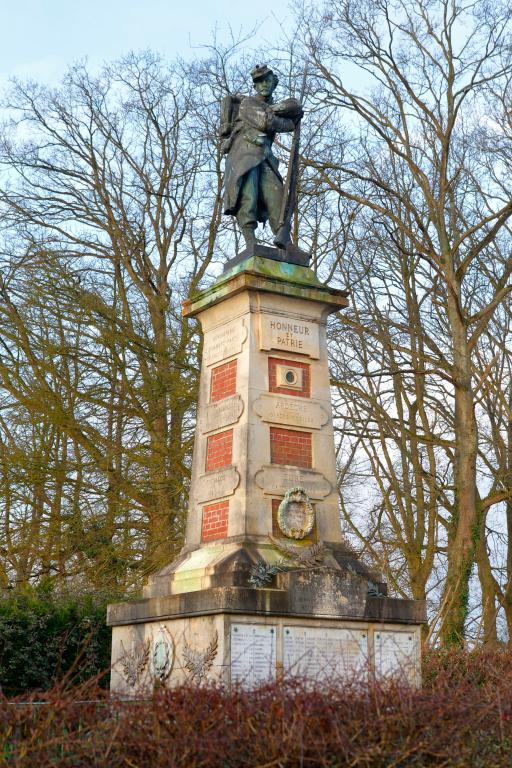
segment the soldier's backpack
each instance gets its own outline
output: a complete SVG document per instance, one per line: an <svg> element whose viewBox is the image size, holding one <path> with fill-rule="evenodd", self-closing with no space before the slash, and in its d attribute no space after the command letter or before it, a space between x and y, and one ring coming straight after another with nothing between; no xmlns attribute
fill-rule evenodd
<svg viewBox="0 0 512 768"><path fill-rule="evenodd" d="M220 136L224 139L223 148L224 155L229 151L232 141L234 124L237 118L242 98L241 94L229 94L223 98L221 103L220 122Z"/></svg>

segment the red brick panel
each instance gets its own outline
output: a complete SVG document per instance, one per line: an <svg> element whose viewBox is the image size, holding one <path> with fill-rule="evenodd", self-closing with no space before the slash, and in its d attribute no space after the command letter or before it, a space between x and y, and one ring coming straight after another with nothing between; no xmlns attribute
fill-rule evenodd
<svg viewBox="0 0 512 768"><path fill-rule="evenodd" d="M268 361L269 369L269 391L277 393L310 398L310 365L306 363L300 362L293 360L269 357ZM291 389L277 385L276 368L277 365L293 366L295 368L299 368L303 370L303 381L302 389Z"/></svg>
<svg viewBox="0 0 512 768"><path fill-rule="evenodd" d="M236 390L237 364L237 360L233 360L217 367L211 370L211 387L210 402L216 402L235 394Z"/></svg>
<svg viewBox="0 0 512 768"><path fill-rule="evenodd" d="M312 437L310 433L287 429L274 427L270 427L271 462L275 464L283 464L296 466L306 468L312 468Z"/></svg>
<svg viewBox="0 0 512 768"><path fill-rule="evenodd" d="M210 541L220 539L226 537L228 532L229 501L222 501L204 507L202 521L202 541Z"/></svg>
<svg viewBox="0 0 512 768"><path fill-rule="evenodd" d="M279 537L283 534L279 527L277 520L278 510L282 499L272 499L272 533L274 537Z"/></svg>
<svg viewBox="0 0 512 768"><path fill-rule="evenodd" d="M212 471L223 467L228 466L232 463L233 430L232 429L207 437L207 446L206 471Z"/></svg>

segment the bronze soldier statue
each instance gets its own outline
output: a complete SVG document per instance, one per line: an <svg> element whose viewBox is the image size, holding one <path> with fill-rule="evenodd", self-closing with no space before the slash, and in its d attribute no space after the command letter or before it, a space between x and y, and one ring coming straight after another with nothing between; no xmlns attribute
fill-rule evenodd
<svg viewBox="0 0 512 768"><path fill-rule="evenodd" d="M235 215L248 247L256 243L255 230L258 222L269 220L274 236L274 244L280 248L286 248L290 242L290 225L291 211L283 199L290 191L284 189L283 180L278 169L278 161L272 152L272 146L276 133L295 131L303 115L302 105L295 99L289 99L273 104L272 96L278 82L277 76L265 65L257 65L251 73L257 95L244 97L229 95L222 101L221 134L225 138L224 151L227 155L225 173L224 214Z"/></svg>

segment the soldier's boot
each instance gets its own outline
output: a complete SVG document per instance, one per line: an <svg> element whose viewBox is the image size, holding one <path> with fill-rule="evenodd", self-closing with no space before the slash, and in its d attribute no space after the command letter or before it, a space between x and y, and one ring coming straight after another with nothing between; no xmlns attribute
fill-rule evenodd
<svg viewBox="0 0 512 768"><path fill-rule="evenodd" d="M287 246L290 245L291 240L290 229L290 222L280 227L276 233L274 239L274 244L279 248L286 249Z"/></svg>
<svg viewBox="0 0 512 768"><path fill-rule="evenodd" d="M249 226L251 225L247 225L242 227L241 226L241 230L245 240L247 248L256 245L257 241L255 233L255 227Z"/></svg>

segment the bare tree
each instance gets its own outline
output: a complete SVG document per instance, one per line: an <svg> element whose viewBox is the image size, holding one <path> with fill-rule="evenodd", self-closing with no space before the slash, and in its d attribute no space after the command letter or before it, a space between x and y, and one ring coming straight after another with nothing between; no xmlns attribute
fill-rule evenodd
<svg viewBox="0 0 512 768"><path fill-rule="evenodd" d="M434 315L443 338L433 341L423 334L426 358L436 369L453 399L442 403L454 448L450 461L453 477L448 523L447 571L443 599L442 639L447 643L462 641L467 610L468 582L479 538L482 505L477 490L478 427L475 406L474 352L500 305L509 298L511 266L509 222L512 211L510 183L510 134L505 129L512 62L510 51L510 7L479 2L464 7L448 0L433 2L352 2L337 0L324 12L311 12L306 20L306 45L319 86L318 102L341 120L352 136L338 148L334 140L327 146L324 158L307 157L307 162L327 189L365 210L364 227L370 219L384 241L409 254L411 267L427 277L417 298L425 313ZM424 375L416 359L413 375Z"/></svg>
<svg viewBox="0 0 512 768"><path fill-rule="evenodd" d="M340 420L340 489L343 517L347 526L360 540L362 546L381 566L397 594L423 599L427 598L436 557L443 548L443 527L446 523L441 510L448 504L447 471L454 444L446 435L446 421L440 414L437 401L446 396L444 383L430 350L435 327L427 328L422 305L424 277L408 250L392 249L382 241L382 232L374 232L369 221L363 237L359 241L354 231L351 237L351 255L340 268L348 280L361 279L356 284L353 307L346 318L331 328L333 368L333 381L338 392L336 402ZM366 260L371 248L375 254L370 277ZM365 498L361 498L358 490L364 476Z"/></svg>
<svg viewBox="0 0 512 768"><path fill-rule="evenodd" d="M208 108L194 81L166 68L158 58L145 54L128 58L92 77L82 65L70 69L61 89L53 90L18 82L11 89L5 106L13 117L2 140L0 158L5 173L0 196L5 234L1 289L3 339L0 372L2 390L31 420L59 430L62 472L87 472L89 491L97 484L106 499L90 517L92 535L74 519L75 541L104 540L101 558L96 544L94 561L106 557L114 571L120 558L151 569L168 560L181 542L189 468L197 372L196 351L200 341L196 329L181 317L181 301L200 284L213 257L221 220L220 151L215 133L205 128ZM129 531L130 547L123 553L122 530ZM56 510L48 529L59 529ZM53 537L53 560L59 546Z"/></svg>

